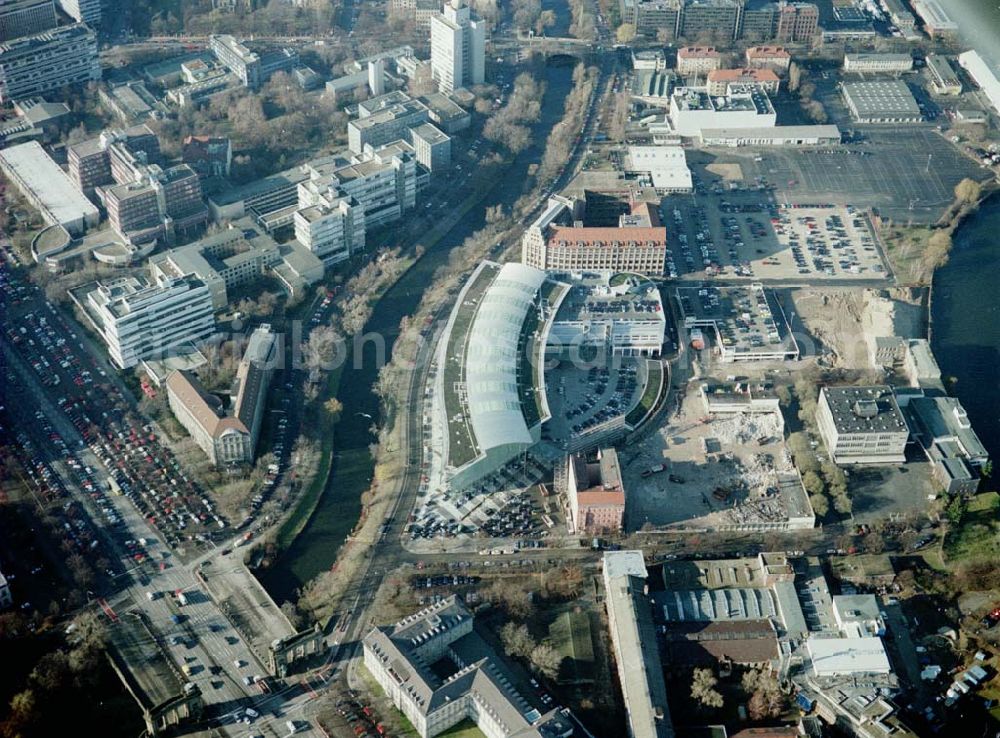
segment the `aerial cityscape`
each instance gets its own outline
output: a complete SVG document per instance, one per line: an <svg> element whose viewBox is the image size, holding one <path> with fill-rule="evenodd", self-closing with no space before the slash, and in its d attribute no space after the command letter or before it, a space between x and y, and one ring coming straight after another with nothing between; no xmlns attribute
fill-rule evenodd
<svg viewBox="0 0 1000 738"><path fill-rule="evenodd" d="M76 735L223 738L728 738L1000 736L1000 498L992 468L1000 449L1000 248L1000 4L969 0L0 0L0 692L0 738Z"/></svg>

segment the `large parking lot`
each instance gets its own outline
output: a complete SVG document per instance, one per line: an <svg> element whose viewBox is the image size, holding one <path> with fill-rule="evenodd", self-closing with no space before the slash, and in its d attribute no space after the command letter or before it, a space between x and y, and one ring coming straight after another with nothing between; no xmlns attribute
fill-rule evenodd
<svg viewBox="0 0 1000 738"><path fill-rule="evenodd" d="M671 196L662 205L663 220L674 225L668 231L671 253L667 262L668 275L673 278L740 277L765 281L803 280L816 282L885 279L888 274L880 249L866 217L849 205L790 203L778 203L769 189L735 183L724 187L718 184L702 187L702 193L694 196Z"/></svg>

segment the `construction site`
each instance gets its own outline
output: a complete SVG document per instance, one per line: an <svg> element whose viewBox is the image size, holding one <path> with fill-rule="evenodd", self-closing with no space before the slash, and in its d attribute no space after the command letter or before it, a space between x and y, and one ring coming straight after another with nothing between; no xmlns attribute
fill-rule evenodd
<svg viewBox="0 0 1000 738"><path fill-rule="evenodd" d="M626 488L631 491L626 523L629 531L648 526L694 531L715 530L773 530L813 528L816 519L784 441L784 422L776 405L758 410L750 405L738 409L734 402L720 412L710 412L703 393L689 391L667 424L644 440L623 463Z"/></svg>

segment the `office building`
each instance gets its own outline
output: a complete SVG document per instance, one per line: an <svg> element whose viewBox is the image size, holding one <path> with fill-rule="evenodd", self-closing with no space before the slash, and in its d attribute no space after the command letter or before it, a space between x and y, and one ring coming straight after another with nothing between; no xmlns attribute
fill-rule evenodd
<svg viewBox="0 0 1000 738"><path fill-rule="evenodd" d="M676 71L679 76L700 75L706 75L709 71L721 69L721 54L714 47L702 46L689 46L678 49Z"/></svg>
<svg viewBox="0 0 1000 738"><path fill-rule="evenodd" d="M63 12L75 21L88 24L92 28L100 26L102 21L102 7L101 0L58 0L59 5Z"/></svg>
<svg viewBox="0 0 1000 738"><path fill-rule="evenodd" d="M864 73L900 73L912 71L913 66L913 59L909 53L894 54L890 53L849 53L844 56L843 68L845 72Z"/></svg>
<svg viewBox="0 0 1000 738"><path fill-rule="evenodd" d="M575 733L567 710L534 704L516 690L506 666L486 641L475 632L472 613L454 596L450 596L388 627L373 628L362 640L365 668L412 725L420 738L431 738L466 720L473 722L487 738L570 738Z"/></svg>
<svg viewBox="0 0 1000 738"><path fill-rule="evenodd" d="M100 217L97 208L78 191L72 181L48 155L37 141L32 141L0 150L0 170L33 207L37 208L44 221L50 225L60 225L73 235L82 235L85 230L98 224Z"/></svg>
<svg viewBox="0 0 1000 738"><path fill-rule="evenodd" d="M471 124L471 115L469 111L461 107L448 95L439 92L435 92L419 97L420 102L427 106L430 121L448 135L452 135L468 128Z"/></svg>
<svg viewBox="0 0 1000 738"><path fill-rule="evenodd" d="M219 62L237 76L244 86L253 89L258 88L262 83L260 58L258 54L252 51L233 36L225 34L218 34L209 36L209 48Z"/></svg>
<svg viewBox="0 0 1000 738"><path fill-rule="evenodd" d="M185 371L174 371L168 377L166 383L168 402L173 415L216 466L235 466L253 463L270 382L280 356L277 337L265 323L255 329L251 335L237 370L227 411L218 397L208 393L195 376Z"/></svg>
<svg viewBox="0 0 1000 738"><path fill-rule="evenodd" d="M729 42L737 38L743 4L743 0L685 0L682 11L678 36L690 39L709 38L722 43Z"/></svg>
<svg viewBox="0 0 1000 738"><path fill-rule="evenodd" d="M740 38L753 42L763 42L772 40L776 37L779 14L779 7L777 3L770 2L762 5L747 3L742 10L740 22Z"/></svg>
<svg viewBox="0 0 1000 738"><path fill-rule="evenodd" d="M959 31L959 26L946 11L941 3L936 0L913 0L912 4L915 12L922 22L924 30L931 38L947 37L955 37Z"/></svg>
<svg viewBox="0 0 1000 738"><path fill-rule="evenodd" d="M440 91L450 93L459 88L482 84L485 78L485 23L472 15L469 9L459 0L451 0L444 5L443 13L432 18L430 23L431 39L431 67L433 79L437 82Z"/></svg>
<svg viewBox="0 0 1000 738"><path fill-rule="evenodd" d="M53 0L4 0L0 5L0 43L10 40L39 33L55 26L57 22Z"/></svg>
<svg viewBox="0 0 1000 738"><path fill-rule="evenodd" d="M297 166L238 187L226 189L209 197L209 208L214 221L234 220L248 215L261 218L296 205L298 199L297 190L299 184L309 179L310 174L301 167Z"/></svg>
<svg viewBox="0 0 1000 738"><path fill-rule="evenodd" d="M160 163L160 150L158 138L148 126L143 124L121 129L106 129L98 137L67 146L68 171L71 178L84 195L92 198L97 187L114 183L126 183L133 182L142 175L142 166Z"/></svg>
<svg viewBox="0 0 1000 738"><path fill-rule="evenodd" d="M750 68L771 69L777 72L785 72L789 69L791 61L791 55L783 46L754 46L747 48L745 54L746 66Z"/></svg>
<svg viewBox="0 0 1000 738"><path fill-rule="evenodd" d="M735 85L769 94L777 94L780 84L780 79L772 69L764 68L746 68L744 69L722 69L710 71L707 75L707 90L709 95L716 96L724 96L728 94L731 87Z"/></svg>
<svg viewBox="0 0 1000 738"><path fill-rule="evenodd" d="M84 24L74 24L45 31L0 44L0 103L41 95L66 87L99 80L101 76L96 34Z"/></svg>
<svg viewBox="0 0 1000 738"><path fill-rule="evenodd" d="M817 407L817 422L820 433L833 460L839 464L900 464L905 462L905 448L909 435L909 429L892 390L886 386L860 386L856 387L825 387L821 390Z"/></svg>
<svg viewBox="0 0 1000 738"><path fill-rule="evenodd" d="M819 19L819 10L817 6L811 3L789 2L779 2L778 19L775 40L781 43L809 43L817 34Z"/></svg>
<svg viewBox="0 0 1000 738"><path fill-rule="evenodd" d="M915 98L905 82L901 80L884 80L882 81L848 82L842 83L841 90L845 101L855 120L860 123L884 124L889 123L919 123L924 119Z"/></svg>
<svg viewBox="0 0 1000 738"><path fill-rule="evenodd" d="M366 225L364 208L352 196L336 196L328 192L317 199L316 204L296 210L294 216L295 239L322 260L328 266L344 260L365 249Z"/></svg>
<svg viewBox="0 0 1000 738"><path fill-rule="evenodd" d="M144 359L166 357L172 349L208 338L215 330L211 294L204 283L192 276L184 276L153 283L142 278L126 277L103 283L97 283L95 288L87 293L84 302L79 303L85 314L105 342L111 362L120 369L131 368Z"/></svg>
<svg viewBox="0 0 1000 738"><path fill-rule="evenodd" d="M278 244L248 217L229 224L225 229L194 242L152 256L149 261L151 275L157 283L191 274L205 284L212 296L213 309L222 311L229 303L229 291L257 280L282 260Z"/></svg>
<svg viewBox="0 0 1000 738"><path fill-rule="evenodd" d="M630 272L652 276L663 276L667 247L667 233L657 220L654 225L616 227L589 227L579 224L576 218L574 205L561 198L552 198L544 211L526 230L522 238L522 263L538 269L560 272L596 271L601 272Z"/></svg>
<svg viewBox="0 0 1000 738"><path fill-rule="evenodd" d="M964 52L958 56L959 65L967 72L974 83L978 86L989 101L995 112L1000 113L1000 81L990 67L974 49Z"/></svg>
<svg viewBox="0 0 1000 738"><path fill-rule="evenodd" d="M449 168L451 164L451 138L445 134L431 123L425 123L410 129L410 136L415 152L417 162L432 172L438 171Z"/></svg>
<svg viewBox="0 0 1000 738"><path fill-rule="evenodd" d="M348 143L350 151L356 154L361 154L367 145L376 148L396 140L408 140L410 129L429 122L429 110L423 103L397 91L373 99L359 105L359 118L348 122Z"/></svg>
<svg viewBox="0 0 1000 738"><path fill-rule="evenodd" d="M927 69L931 79L931 85L934 92L940 95L957 95L961 94L963 86L948 58L941 55L933 54L926 57Z"/></svg>
<svg viewBox="0 0 1000 738"><path fill-rule="evenodd" d="M231 139L224 137L196 136L188 136L184 139L182 154L183 162L191 167L201 178L216 177L228 177L231 169L232 153Z"/></svg>
<svg viewBox="0 0 1000 738"><path fill-rule="evenodd" d="M619 0L619 8L623 23L635 25L638 35L655 38L662 32L668 41L676 38L683 0Z"/></svg>
<svg viewBox="0 0 1000 738"><path fill-rule="evenodd" d="M641 550L606 552L603 559L603 578L610 633L628 720L628 735L632 738L673 738L674 732L670 714L656 627L653 619L652 604L645 591L647 574Z"/></svg>
<svg viewBox="0 0 1000 738"><path fill-rule="evenodd" d="M766 93L732 84L726 96L712 96L706 88L684 87L675 89L670 101L670 119L676 134L689 137L700 136L702 129L737 128L770 128L776 125L776 113Z"/></svg>
<svg viewBox="0 0 1000 738"><path fill-rule="evenodd" d="M395 221L416 206L416 164L415 153L410 145L400 141L369 151L346 162L338 157L316 160L305 165L308 179L298 186L298 208L322 205L325 198L346 197L357 203L364 212L364 225L369 229Z"/></svg>
<svg viewBox="0 0 1000 738"><path fill-rule="evenodd" d="M921 446L932 465L934 476L949 494L974 494L977 490L983 469L989 460L988 452L973 428L965 410L957 398L937 395L933 396L915 396L905 403L904 412L910 423L914 436Z"/></svg>
<svg viewBox="0 0 1000 738"><path fill-rule="evenodd" d="M208 219L208 211L202 200L199 176L187 164L181 164L165 169L155 165L144 166L139 178L130 182L108 186L101 190L111 226L128 243L137 244L161 239L171 242L176 231L188 231L204 224Z"/></svg>
<svg viewBox="0 0 1000 738"><path fill-rule="evenodd" d="M598 450L595 458L590 458L585 454L573 454L566 457L566 493L570 520L576 533L601 534L622 532L624 525L626 498L617 453L613 447Z"/></svg>

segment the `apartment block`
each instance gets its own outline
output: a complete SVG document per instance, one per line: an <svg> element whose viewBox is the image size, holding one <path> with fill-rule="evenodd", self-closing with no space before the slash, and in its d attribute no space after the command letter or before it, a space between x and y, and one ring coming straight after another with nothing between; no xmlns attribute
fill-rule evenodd
<svg viewBox="0 0 1000 738"><path fill-rule="evenodd" d="M771 69L780 73L788 70L791 62L791 55L783 46L754 46L747 49L745 53L746 66L750 68L762 68Z"/></svg>
<svg viewBox="0 0 1000 738"><path fill-rule="evenodd" d="M677 75L686 76L696 74L706 74L710 71L720 69L721 65L721 55L714 47L706 46L687 46L677 50Z"/></svg>
<svg viewBox="0 0 1000 738"><path fill-rule="evenodd" d="M7 0L0 4L0 42L6 41L42 32L55 26L57 22L53 0Z"/></svg>
<svg viewBox="0 0 1000 738"><path fill-rule="evenodd" d="M0 45L0 103L41 95L64 87L99 80L101 76L96 34L85 25L78 23L19 38Z"/></svg>
<svg viewBox="0 0 1000 738"><path fill-rule="evenodd" d="M172 350L184 344L207 339L215 330L211 295L206 285L192 275L154 282L136 277L126 277L99 284L88 293L81 307L106 344L110 361L120 369L133 367L143 359L165 357Z"/></svg>
<svg viewBox="0 0 1000 738"><path fill-rule="evenodd" d="M266 394L280 355L277 337L265 323L255 329L250 338L236 373L233 387L229 395L229 409L224 409L220 398L207 392L195 376L187 372L177 371L171 373L166 380L168 402L173 414L216 466L235 466L253 463L266 401Z"/></svg>
<svg viewBox="0 0 1000 738"><path fill-rule="evenodd" d="M838 464L899 464L905 462L905 448L909 435L909 429L891 389L887 386L822 387L817 407L817 421L820 433L833 460Z"/></svg>
<svg viewBox="0 0 1000 738"><path fill-rule="evenodd" d="M442 13L431 18L430 24L431 42L431 67L433 79L437 82L440 91L450 93L457 89L484 83L485 76L485 22L473 16L461 0L452 0L444 6Z"/></svg>

